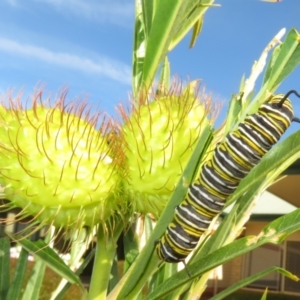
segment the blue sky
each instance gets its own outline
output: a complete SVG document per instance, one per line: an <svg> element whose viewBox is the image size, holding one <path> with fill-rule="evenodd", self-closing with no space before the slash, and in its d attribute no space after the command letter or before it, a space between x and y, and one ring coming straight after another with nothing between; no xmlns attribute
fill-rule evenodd
<svg viewBox="0 0 300 300"><path fill-rule="evenodd" d="M124 103L128 102L131 85L131 69L134 16L134 0L2 0L0 6L0 94L6 93L11 88L16 93L22 89L25 99L38 86L44 85L46 94L51 93L54 97L64 86L69 88L69 100L87 96L89 102L100 104L99 108L114 115L114 107L120 102ZM206 15L203 29L194 49L188 49L189 39L185 39L170 55L172 74L177 75L184 80L200 78L208 91L212 91L214 96L226 104L233 93L237 93L242 75L249 75L253 62L258 59L262 51L278 31L284 27L289 31L293 26L300 31L300 0L285 0L279 3L268 3L255 0L219 0L220 7L211 8ZM284 93L291 89L300 89L300 67L280 86L278 91ZM300 99L293 98L296 114L300 115Z"/></svg>

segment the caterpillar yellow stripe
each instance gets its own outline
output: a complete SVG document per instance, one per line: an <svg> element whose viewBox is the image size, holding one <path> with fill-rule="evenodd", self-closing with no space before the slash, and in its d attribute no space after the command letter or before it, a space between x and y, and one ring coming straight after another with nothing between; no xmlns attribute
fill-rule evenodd
<svg viewBox="0 0 300 300"><path fill-rule="evenodd" d="M211 159L202 166L199 177L194 183L190 185L186 197L180 205L176 207L173 220L168 226L166 232L156 244L156 250L159 258L164 261L170 263L176 263L184 260L196 246L201 236L207 229L214 217L221 212L225 204L226 200L236 189L240 182L280 138L293 121L300 122L298 118L295 119L291 101L288 99L289 95L294 94L299 98L300 96L296 91L290 90L285 96L281 95L272 96L269 100L260 107L257 113L247 116L237 129L227 135L224 141L217 146Z"/></svg>

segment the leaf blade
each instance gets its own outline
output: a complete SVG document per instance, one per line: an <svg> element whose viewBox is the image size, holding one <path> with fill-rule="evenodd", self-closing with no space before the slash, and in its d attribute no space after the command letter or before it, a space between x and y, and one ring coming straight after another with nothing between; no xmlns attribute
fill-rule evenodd
<svg viewBox="0 0 300 300"><path fill-rule="evenodd" d="M22 248L19 256L15 270L14 276L11 283L7 296L8 299L19 299L22 290L22 286L23 284L28 261L28 251Z"/></svg>
<svg viewBox="0 0 300 300"><path fill-rule="evenodd" d="M9 276L10 270L10 242L8 238L0 238L0 299L6 299L6 295L7 295L10 284Z"/></svg>
<svg viewBox="0 0 300 300"><path fill-rule="evenodd" d="M74 274L74 273L64 262L55 251L48 246L44 241L40 240L33 242L21 238L23 237L14 236L18 243L23 247L29 252L43 261L48 266L54 271L62 277L69 281L69 282L81 285L81 282L78 276Z"/></svg>

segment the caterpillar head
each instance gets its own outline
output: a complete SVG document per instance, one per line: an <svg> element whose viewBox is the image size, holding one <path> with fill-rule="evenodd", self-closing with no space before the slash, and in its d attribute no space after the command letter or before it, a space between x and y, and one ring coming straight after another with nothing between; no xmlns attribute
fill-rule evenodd
<svg viewBox="0 0 300 300"><path fill-rule="evenodd" d="M287 108L291 107L291 102L288 98L291 94L295 94L298 98L300 98L300 94L295 90L291 90L278 102L277 107L281 109L283 108ZM297 122L300 123L300 118L294 116L294 112L292 118L291 116L291 121Z"/></svg>

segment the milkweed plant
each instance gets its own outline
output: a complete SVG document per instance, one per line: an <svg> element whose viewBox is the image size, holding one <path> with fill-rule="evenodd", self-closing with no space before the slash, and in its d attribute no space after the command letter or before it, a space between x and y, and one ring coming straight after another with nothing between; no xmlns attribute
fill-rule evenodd
<svg viewBox="0 0 300 300"><path fill-rule="evenodd" d="M294 28L286 34L284 28L268 44L252 68L249 77L243 77L240 86L232 95L225 120L219 128L215 128L214 122L222 107L203 87L197 79L185 82L172 77L168 53L192 30L190 48L194 45L202 29L204 13L216 5L213 0L157 1L136 1L132 83L132 98L127 106L118 105L116 119L96 111L84 101L69 102L65 90L54 100L44 96L42 89L37 89L29 104L24 104L21 95L8 95L0 104L0 189L2 226L24 222L23 229L0 239L0 299L39 299L46 266L58 274L62 280L49 298L62 299L72 284L78 287L78 299L200 299L215 268L266 243L282 243L286 237L300 228L300 213L298 209L269 223L258 236L245 236L238 239L260 194L277 179L280 174L300 156L300 130L274 146L240 183L234 193L227 198L225 206L233 204L232 210L221 221L214 219L183 266L161 261L156 252L156 246L174 216L174 210L185 198L190 184L198 177L202 165L211 158L217 145L244 120L247 115L257 112L259 108L276 90L281 83L295 68L300 61L300 36ZM299 279L287 270L275 266L240 281L211 298L220 299L273 271L295 280ZM13 278L9 278L11 241L18 244L21 249ZM95 259L88 289L82 283L80 275L91 259ZM57 239L61 241L72 257L65 262L55 247ZM27 261L32 254L35 262L30 278L25 280ZM116 254L118 240L124 241L120 251L124 254L124 264L119 263ZM35 232L44 232L44 238L37 241L30 239ZM254 88L258 76L263 76L261 88ZM17 211L13 218L6 217L10 211Z"/></svg>

